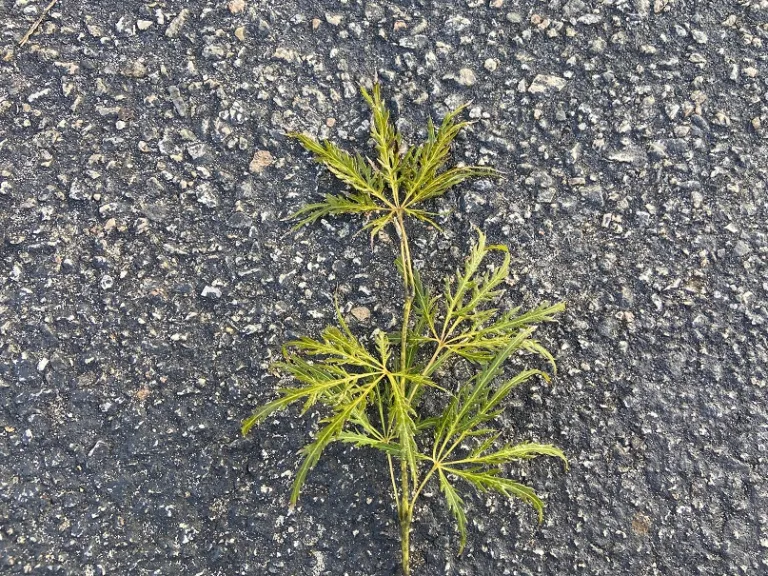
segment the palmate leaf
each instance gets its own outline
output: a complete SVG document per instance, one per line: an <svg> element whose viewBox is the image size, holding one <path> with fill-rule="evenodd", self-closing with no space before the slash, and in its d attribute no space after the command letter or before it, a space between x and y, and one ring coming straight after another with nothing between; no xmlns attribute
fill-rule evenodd
<svg viewBox="0 0 768 576"><path fill-rule="evenodd" d="M296 229L328 216L355 214L363 216L367 222L364 227L374 237L388 225L396 220L398 212L440 230L432 214L419 206L425 202L443 195L452 188L473 177L496 177L500 174L490 167L476 166L458 166L446 169L452 143L460 132L472 123L456 120L466 107L461 106L447 114L438 128L429 120L426 141L419 146L411 146L403 153L402 139L381 96L380 86L376 82L370 92L363 87L359 88L372 113L371 134L377 153L376 163L359 154L353 155L328 141L319 142L307 135L295 132L286 134L296 140L349 189L341 194L326 194L322 201L306 205L292 215L297 220Z"/></svg>
<svg viewBox="0 0 768 576"><path fill-rule="evenodd" d="M462 499L456 489L449 480L447 474L453 475L467 482L482 492L490 490L495 491L507 497L517 497L529 504L536 510L540 522L543 518L544 503L531 488L513 480L502 477L500 466L517 460L533 458L540 455L560 457L567 465L567 461L562 451L553 446L533 443L526 443L515 445L508 445L498 450L484 454L497 435L495 435L481 445L480 453L459 461L450 461L441 463L438 469L438 477L441 490L445 496L447 505L456 520L460 538L459 555L464 549L467 536L466 525L467 521Z"/></svg>
<svg viewBox="0 0 768 576"><path fill-rule="evenodd" d="M533 377L540 376L548 380L546 373L533 369L525 370L495 387L491 384L502 372L504 363L514 353L524 347L535 327L529 326L518 331L517 335L485 365L470 383L460 388L459 392L448 404L440 417L429 422L434 429L434 440L432 460L438 471L440 485L449 508L456 519L461 538L460 553L466 542L466 519L460 496L448 479L448 475L453 475L467 482L480 491L493 490L505 496L520 498L533 507L541 520L543 516L543 502L531 488L503 476L501 466L520 460L530 459L539 456L550 456L562 459L567 468L567 460L563 452L553 445L530 442L515 444L508 443L498 448L493 447L501 434L489 427L488 423L496 419L501 413L500 404L516 387ZM464 443L479 438L479 444L473 449L465 448ZM454 455L458 451L464 452L464 456Z"/></svg>
<svg viewBox="0 0 768 576"><path fill-rule="evenodd" d="M375 356L353 335L336 303L336 311L339 327L328 327L322 331L320 340L302 337L285 345L283 349L284 361L275 363L274 367L287 373L304 385L299 387L286 387L278 390L278 398L257 409L242 425L243 434L272 414L295 403L302 402L304 412L318 402L331 409L332 415L322 420L324 424L313 441L299 451L304 457L295 478L291 501L295 504L308 473L316 464L327 445L336 440L349 423L370 434L376 432L365 414L366 408L373 402L381 382L391 374L387 366L389 358L388 344L377 336L379 357Z"/></svg>
<svg viewBox="0 0 768 576"><path fill-rule="evenodd" d="M452 451L450 444L458 445L477 423L493 418L493 410L501 399L492 404L491 400L497 395L492 395L491 383L501 373L505 361L515 352L519 349L523 341L529 336L533 329L529 328L519 332L494 358L485 365L480 373L475 377L470 385L466 385L461 388L458 395L449 403L444 413L444 419L436 429L434 458L440 461Z"/></svg>
<svg viewBox="0 0 768 576"><path fill-rule="evenodd" d="M482 492L490 490L508 497L517 497L532 506L537 513L540 523L543 519L544 504L532 488L513 480L503 477L500 466L516 461L534 458L538 456L549 456L561 458L567 467L567 459L561 450L551 445L528 442L514 445L508 444L494 451L491 447L500 434L492 432L489 437L466 457L458 460L440 461L438 470L440 486L445 496L448 507L456 519L460 538L459 555L466 544L466 516L462 506L463 502L456 489L450 484L447 475L452 475L465 481Z"/></svg>
<svg viewBox="0 0 768 576"><path fill-rule="evenodd" d="M522 328L533 327L542 322L554 321L556 315L565 309L564 303L542 305L531 311L521 314L519 308L500 314L495 304L501 293L500 287L509 275L510 256L506 247L487 244L485 235L478 231L478 237L462 269L457 272L454 277L446 280L442 299L433 300L442 304L439 308L430 301L425 301L423 294L428 292L422 287L416 287L416 311L426 317L425 323L429 326L429 332L425 333L420 323L416 326L422 330L414 332L414 345L423 346L425 340L432 340L443 350L426 372L431 375L453 356L459 356L471 362L483 364L491 360ZM520 347L546 359L556 369L553 356L537 340L529 339ZM486 260L493 252L503 254L502 261L494 267L485 266Z"/></svg>
<svg viewBox="0 0 768 576"><path fill-rule="evenodd" d="M338 318L341 328L329 327L322 332L321 341L305 337L287 344L283 348L284 361L273 363L276 369L285 371L305 386L301 387L283 387L278 390L278 398L258 408L242 425L242 434L247 434L253 426L257 425L272 414L298 402L304 402L303 413L318 402L324 402L334 408L341 399L347 398L354 387L364 384L366 380L380 378L384 370L384 364L368 352L364 346L354 337L336 305ZM307 356L324 356L324 362L313 363L290 351L294 347Z"/></svg>
<svg viewBox="0 0 768 576"><path fill-rule="evenodd" d="M457 272L453 279L446 279L443 297L442 322L438 322L436 310L430 309L433 320L430 324L431 336L450 352L458 354L472 361L487 361L492 357L492 353L501 348L504 342L494 342L489 339L485 346L482 341L474 342L473 333L479 330L496 315L496 309L492 307L500 293L497 288L505 281L509 274L510 255L505 246L487 245L485 235L478 229L478 237L462 270ZM501 252L504 256L500 265L482 274L481 269L486 258L493 252Z"/></svg>

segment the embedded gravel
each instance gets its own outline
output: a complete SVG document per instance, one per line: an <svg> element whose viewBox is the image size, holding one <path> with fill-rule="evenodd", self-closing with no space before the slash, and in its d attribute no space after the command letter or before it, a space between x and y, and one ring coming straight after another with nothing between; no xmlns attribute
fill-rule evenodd
<svg viewBox="0 0 768 576"><path fill-rule="evenodd" d="M472 99L468 116L477 121L456 146L456 160L494 165L507 174L502 182L477 181L436 202L445 236L414 226L420 266L435 284L465 255L476 225L512 249L514 271L504 305L568 300L568 313L541 333L561 366L553 385L520 389L507 419L511 437L557 443L570 456L571 470L539 460L510 471L538 489L549 505L542 525L523 504L485 495L467 498L472 520L467 550L457 558L457 537L437 489L418 513L413 538L415 575L754 575L768 573L768 161L768 0L620 0L207 1L61 0L25 47L16 46L48 0L4 0L0 5L0 570L3 574L260 575L394 575L399 554L396 523L376 454L333 447L310 476L299 508L290 512L286 503L299 448L315 428L316 419L283 413L243 440L238 425L258 403L272 397L275 381L268 368L287 338L316 333L329 321L334 291L361 335L395 321L400 294L391 268L395 250L385 239L372 250L354 220L333 220L293 235L283 218L333 184L284 133L299 129L358 150L367 146L368 114L356 88L378 76L407 139L418 138L426 118Z"/></svg>

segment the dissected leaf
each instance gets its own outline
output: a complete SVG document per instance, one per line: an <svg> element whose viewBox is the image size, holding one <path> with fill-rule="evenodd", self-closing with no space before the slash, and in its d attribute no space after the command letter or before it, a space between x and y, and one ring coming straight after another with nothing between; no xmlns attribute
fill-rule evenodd
<svg viewBox="0 0 768 576"><path fill-rule="evenodd" d="M508 497L516 497L521 499L532 506L537 512L540 523L543 519L544 505L542 501L531 488L520 483L500 476L500 470L492 468L482 471L457 469L452 467L443 468L448 472L456 475L471 484L480 491L492 490Z"/></svg>
<svg viewBox="0 0 768 576"><path fill-rule="evenodd" d="M561 458L567 467L567 459L562 451L553 445L530 442L515 444L507 444L496 450L491 450L491 446L499 435L494 435L489 438L475 450L465 459L450 461L445 464L453 466L459 464L497 466L510 463L519 460L530 459L539 456L547 456Z"/></svg>
<svg viewBox="0 0 768 576"><path fill-rule="evenodd" d="M446 115L438 129L429 120L427 140L420 145L409 147L404 153L402 138L391 119L390 113L382 99L379 84L375 84L370 92L361 86L361 92L372 111L371 135L376 147L377 161L373 163L359 154L352 155L329 141L318 142L306 134L292 132L287 135L295 139L338 179L351 189L341 194L326 194L322 201L305 205L291 216L298 221L298 228L328 216L355 214L363 216L367 221L364 227L374 237L389 224L397 220L398 212L440 230L433 214L419 207L425 202L443 195L450 189L473 177L496 177L500 174L492 168L480 166L461 166L445 169L455 137L470 123L456 121L465 108L461 106Z"/></svg>
<svg viewBox="0 0 768 576"><path fill-rule="evenodd" d="M336 440L347 422L354 413L366 403L378 383L378 378L363 388L349 401L340 408L335 415L326 420L327 424L319 431L314 441L302 448L300 452L304 457L295 477L291 497L291 504L295 506L308 473L317 463L323 451L330 443Z"/></svg>
<svg viewBox="0 0 768 576"><path fill-rule="evenodd" d="M374 197L384 201L385 199L383 192L384 186L380 175L369 166L363 157L359 155L353 156L329 141L318 142L303 133L288 133L288 136L298 140L303 147L314 155L316 161L324 166L342 182L368 197Z"/></svg>
<svg viewBox="0 0 768 576"><path fill-rule="evenodd" d="M485 235L478 230L478 237L462 269L453 278L446 280L442 300L435 301L444 303L442 307L430 306L427 317L431 323L429 334L416 334L415 343L422 345L424 340L432 340L439 348L439 353L430 364L427 373L431 375L453 357L460 357L474 363L482 364L491 360L522 328L533 327L542 322L553 321L556 314L564 310L564 304L542 305L529 312L520 314L519 308L500 315L496 307L496 302L501 292L500 287L509 275L510 255L505 246L487 245ZM537 340L528 340L521 344L522 349L541 355L555 368L554 358ZM483 266L486 260L494 251L503 254L502 262L494 267ZM420 313L425 306L419 304L419 291L417 290L417 309Z"/></svg>
<svg viewBox="0 0 768 576"><path fill-rule="evenodd" d="M415 477L417 474L417 457L418 449L415 442L416 426L415 418L416 412L408 398L406 392L396 378L390 378L390 384L391 392L390 397L391 401L390 405L394 429L402 451L402 458L406 461Z"/></svg>
<svg viewBox="0 0 768 576"><path fill-rule="evenodd" d="M279 391L279 398L261 407L242 424L242 434L247 434L252 427L256 425L275 412L285 409L292 404L303 400L305 404L303 412L316 403L333 389L344 388L345 392L352 385L362 380L371 378L373 374L348 374L342 377L331 377L325 372L318 370L315 377L308 376L305 371L301 373L301 380L312 382L309 386L301 388L284 388ZM298 378L298 369L295 365L290 368L295 369L294 375ZM338 389L335 395L344 396Z"/></svg>
<svg viewBox="0 0 768 576"><path fill-rule="evenodd" d="M455 400L451 402L444 414L445 422L438 430L440 434L435 436L435 443L440 446L436 453L438 459L451 452L450 443L458 444L473 427L494 417L494 413L489 411L494 407L489 405L489 400L492 381L502 372L504 363L511 354L518 350L522 342L529 336L532 328L521 331L490 361L484 366L482 370L473 380L471 385L463 387Z"/></svg>
<svg viewBox="0 0 768 576"><path fill-rule="evenodd" d="M314 222L327 216L338 216L344 214L360 214L367 216L386 211L363 194L349 194L341 196L326 194L323 202L305 205L290 217L299 221L293 228L297 229ZM386 213L383 217L388 220Z"/></svg>
<svg viewBox="0 0 768 576"><path fill-rule="evenodd" d="M456 118L463 112L466 106L461 106L445 116L438 130L429 119L427 141L419 147L410 149L403 163L408 168L410 177L405 179L406 194L405 205L413 205L441 195L454 186L473 176L482 176L495 177L500 174L492 168L472 166L454 168L441 173L449 157L451 145L459 133L468 126L470 122L457 122Z"/></svg>
<svg viewBox="0 0 768 576"><path fill-rule="evenodd" d="M389 112L381 99L380 88L379 84L374 84L371 94L362 86L361 93L372 109L373 121L371 125L371 136L376 144L378 155L378 161L385 179L389 184L396 199L398 195L398 166L400 162L399 152L401 145L401 137L391 121Z"/></svg>
<svg viewBox="0 0 768 576"><path fill-rule="evenodd" d="M455 489L450 483L443 471L439 469L439 481L442 492L445 496L448 507L456 520L457 526L460 536L460 547L458 552L460 555L465 546L467 537L466 525L467 521L463 506L463 501Z"/></svg>
<svg viewBox="0 0 768 576"><path fill-rule="evenodd" d="M382 451L398 458L402 456L402 451L398 444L390 442L384 442L363 434L345 431L338 434L336 438L339 441L353 444L359 447L371 447Z"/></svg>

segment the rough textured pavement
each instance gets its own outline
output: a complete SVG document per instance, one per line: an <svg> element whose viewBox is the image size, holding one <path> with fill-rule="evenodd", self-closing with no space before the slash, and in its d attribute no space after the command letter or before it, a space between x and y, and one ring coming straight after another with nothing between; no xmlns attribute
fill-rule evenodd
<svg viewBox="0 0 768 576"><path fill-rule="evenodd" d="M368 115L356 86L378 76L408 138L417 138L425 120L469 99L475 124L456 147L456 160L492 164L508 174L503 182L477 181L436 203L446 235L413 228L425 276L435 283L467 253L473 223L512 248L514 271L505 305L567 299L569 312L541 335L558 356L561 372L553 385L520 389L508 417L510 437L557 443L573 463L567 474L553 462L537 461L510 471L538 488L549 504L542 526L523 504L489 496L468 497L473 520L466 553L456 558L457 538L438 491L424 501L413 535L415 574L759 575L768 573L768 328L768 2L764 0L461 0L386 2L295 0L171 1L61 0L24 49L15 46L48 0L0 1L0 571L4 574L234 575L238 574L393 575L399 554L396 524L376 454L334 447L309 478L300 508L289 513L287 498L297 450L313 429L313 420L285 413L242 440L238 423L271 394L276 382L267 369L283 341L331 323L331 294L336 290L361 335L394 321L400 296L392 275L393 245L379 242L374 254L352 220L329 221L293 236L282 218L332 183L283 132L301 129L357 150L366 147Z"/></svg>

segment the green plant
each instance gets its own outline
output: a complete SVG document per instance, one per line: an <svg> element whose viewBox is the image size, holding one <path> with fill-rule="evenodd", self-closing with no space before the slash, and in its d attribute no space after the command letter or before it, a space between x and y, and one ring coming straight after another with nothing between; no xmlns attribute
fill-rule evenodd
<svg viewBox="0 0 768 576"><path fill-rule="evenodd" d="M540 355L556 369L552 355L532 336L537 326L564 310L564 304L544 305L522 314L519 308L502 313L495 306L509 272L510 256L505 246L488 245L481 230L463 267L435 294L424 285L413 261L405 220L412 217L438 229L432 214L423 209L423 204L471 177L499 175L494 169L477 166L446 167L453 140L469 122L457 121L463 106L448 114L437 128L430 120L425 143L403 150L403 143L381 98L378 84L371 91L361 90L373 113L371 133L379 157L375 163L359 155L351 155L327 141L320 143L302 134L291 134L348 188L339 195L326 194L323 201L305 206L296 213L298 228L327 216L354 214L363 216L373 241L384 227L393 226L399 238L399 256L395 263L403 281L404 297L402 326L395 334L375 330L371 350L354 335L336 304L338 326L326 327L318 340L306 337L288 343L276 368L298 382L297 386L279 388L277 399L259 408L243 425L243 434L276 411L301 402L303 412L318 404L326 411L316 438L301 450L303 458L293 484L291 503L295 506L308 473L331 442L343 442L385 453L400 526L403 573L410 574L410 530L416 504L427 484L436 481L458 525L461 552L465 544L467 518L457 486L459 479L481 491L494 491L508 497L516 496L533 506L542 520L543 504L532 489L504 476L502 467L511 462L546 454L566 460L562 451L554 446L529 442L515 444L498 442L502 434L493 426L508 395L519 385L537 376L549 381L548 375L537 369L526 369L509 378L503 378L505 362L518 351ZM464 362L476 371L475 376L462 383L443 383L450 376L440 369L454 362ZM429 393L443 410L438 415L425 414L423 399Z"/></svg>

